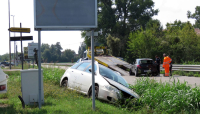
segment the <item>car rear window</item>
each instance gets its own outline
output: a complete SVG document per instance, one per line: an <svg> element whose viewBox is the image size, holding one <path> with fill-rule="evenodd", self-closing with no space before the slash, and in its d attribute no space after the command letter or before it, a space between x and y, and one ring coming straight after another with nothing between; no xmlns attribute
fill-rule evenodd
<svg viewBox="0 0 200 114"><path fill-rule="evenodd" d="M140 64L152 64L153 63L152 60L142 60L141 59Z"/></svg>

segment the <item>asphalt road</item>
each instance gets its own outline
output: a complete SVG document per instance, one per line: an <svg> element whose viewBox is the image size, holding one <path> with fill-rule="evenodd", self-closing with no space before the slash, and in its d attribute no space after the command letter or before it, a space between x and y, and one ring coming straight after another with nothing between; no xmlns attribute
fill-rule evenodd
<svg viewBox="0 0 200 114"><path fill-rule="evenodd" d="M182 83L187 82L187 84L193 86L191 87L195 87L195 85L200 87L200 77L195 77L189 76L191 77L187 76L181 76L175 75L172 77L165 77L161 74L160 76L149 77L150 79L154 79L158 81L158 82L162 81L160 82L173 82L175 79L176 83L178 80ZM128 76L123 76L124 79L130 84L134 85L136 80L140 78L141 78L143 77ZM146 77L144 76L144 78L148 78Z"/></svg>
<svg viewBox="0 0 200 114"><path fill-rule="evenodd" d="M149 77L150 79L154 79L158 81L158 82L162 81L160 82L171 82L175 80L177 83L178 79L181 83L184 83L186 81L188 85L192 85L190 86L195 87L195 85L200 87L200 77L185 76L181 76L175 75L172 77L164 77L162 73L160 76ZM123 76L124 79L130 84L134 85L137 78L138 79L143 77L137 77L130 75L132 76ZM50 67L54 67L64 69L66 70L68 67L66 66L57 66L47 65L43 65L41 66ZM11 69L13 70L7 69L3 69L3 71L13 71L22 70L20 69ZM144 78L148 78L146 77L144 76Z"/></svg>

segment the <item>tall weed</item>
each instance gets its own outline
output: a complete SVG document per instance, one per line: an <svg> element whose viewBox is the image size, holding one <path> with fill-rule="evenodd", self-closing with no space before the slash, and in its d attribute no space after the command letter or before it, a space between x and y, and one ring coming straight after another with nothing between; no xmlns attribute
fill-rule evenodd
<svg viewBox="0 0 200 114"><path fill-rule="evenodd" d="M198 87L192 88L189 86L188 86L186 82L182 83L181 84L179 80L177 81L173 81L164 83L158 82L157 82L153 79L145 78L141 78L137 80L135 85L130 87L137 93L141 96L140 100L142 103L142 104L146 105L152 109L158 111L162 112L162 109L164 112L171 113L177 113L183 111L193 111L198 109L199 111L200 107L200 88Z"/></svg>
<svg viewBox="0 0 200 114"><path fill-rule="evenodd" d="M65 71L65 70L57 68L51 67L53 68L47 68L43 67L42 70L43 68L43 77L44 81L50 81L54 83L55 84L59 85L60 80Z"/></svg>

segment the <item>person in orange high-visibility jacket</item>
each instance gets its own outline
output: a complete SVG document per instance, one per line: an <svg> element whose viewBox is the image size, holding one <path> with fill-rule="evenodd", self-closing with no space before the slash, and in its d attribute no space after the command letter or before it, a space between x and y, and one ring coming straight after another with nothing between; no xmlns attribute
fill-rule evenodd
<svg viewBox="0 0 200 114"><path fill-rule="evenodd" d="M163 63L163 67L165 70L165 76L169 76L169 69L171 61L172 61L170 57L166 56L165 52L163 55L164 58Z"/></svg>

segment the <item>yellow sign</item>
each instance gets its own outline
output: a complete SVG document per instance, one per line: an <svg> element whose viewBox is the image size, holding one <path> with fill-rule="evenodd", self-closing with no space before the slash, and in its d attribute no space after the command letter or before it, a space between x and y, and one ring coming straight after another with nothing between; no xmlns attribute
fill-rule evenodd
<svg viewBox="0 0 200 114"><path fill-rule="evenodd" d="M21 28L11 27L9 30L12 32L23 32L30 33L30 28Z"/></svg>
<svg viewBox="0 0 200 114"><path fill-rule="evenodd" d="M28 56L28 47L24 47L24 56Z"/></svg>

